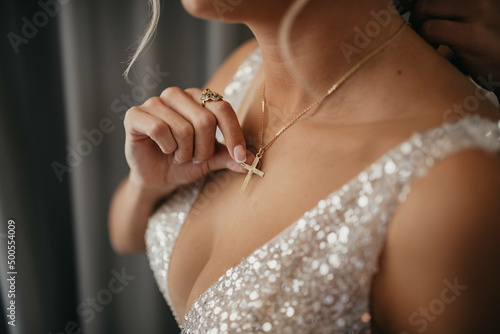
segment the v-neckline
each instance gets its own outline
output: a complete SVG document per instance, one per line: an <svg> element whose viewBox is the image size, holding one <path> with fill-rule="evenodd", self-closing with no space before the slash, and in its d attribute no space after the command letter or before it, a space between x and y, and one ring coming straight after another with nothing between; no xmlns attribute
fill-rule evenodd
<svg viewBox="0 0 500 334"><path fill-rule="evenodd" d="M225 270L223 274L196 298L193 301L189 308L182 317L183 321L181 327L182 328L187 315L192 311L196 303L200 301L204 295L208 294L213 288L225 275L228 270L235 270L245 262L247 262L250 257L254 256L264 248L273 243L280 238L296 229L300 221L307 217L310 212L319 208L320 204L332 197L338 195L342 198L344 194L340 194L346 186L354 184L358 180L359 176L368 171L372 168L372 166L378 163L395 151L402 145L411 140L413 136L394 147L382 155L377 160L370 164L357 174L325 197L319 200L316 205L315 205L308 210L301 216L269 240L254 250L247 256L242 258L242 261L236 265L230 267ZM167 271L167 291L168 289L168 273ZM202 185L199 193L201 193ZM171 270L169 266L168 271ZM180 236L181 231L179 231ZM174 247L175 249L175 242Z"/></svg>
<svg viewBox="0 0 500 334"><path fill-rule="evenodd" d="M235 270L245 262L248 262L248 259L253 256L264 248L278 239L287 233L293 231L296 227L299 221L305 218L306 215L311 211L318 208L320 202L329 198L334 195L338 192L347 184L353 181L352 178L348 183L344 184L340 189L330 194L326 197L318 202L314 207L306 211L303 215L273 237L253 251L252 253L245 257L242 257L242 260L236 265L230 267L226 269L224 273L196 298L193 301L189 308L185 313L182 318L183 319L182 324L183 325L179 324L181 328L183 328L186 317L193 309L197 303L202 299L204 295L208 294L219 281L224 277L226 272L230 270ZM168 271L167 273L167 281L168 279ZM168 280L167 282L167 290L168 288Z"/></svg>
<svg viewBox="0 0 500 334"><path fill-rule="evenodd" d="M360 181L360 177L373 169L375 165L382 163L396 154L403 151L404 146L412 143L430 133L437 131L447 125L457 129L459 123L464 123L473 119L488 120L475 115L471 115L449 123L443 123L424 130L414 132L406 139L392 147L380 156L374 161L370 163L363 169L335 190L330 193L325 197L321 199L301 216L269 240L254 250L239 263L226 269L225 272L194 300L183 316L182 325L178 323L183 329L186 316L192 312L197 302L200 302L204 295L207 295L225 275L228 270L234 270L238 268L250 258L254 256L264 248L296 229L300 221L304 220L312 211L321 209L321 204L331 198L337 196L343 199L347 188L352 188L353 185ZM204 185L203 181L193 203L195 203ZM167 269L167 285L166 287L168 295L168 281L170 266ZM171 257L175 248L175 241L172 250ZM188 217L189 213L188 211L184 223ZM180 235L183 225L178 234ZM180 318L176 316L179 322ZM383 175L386 171L382 171Z"/></svg>
<svg viewBox="0 0 500 334"><path fill-rule="evenodd" d="M325 197L321 199L301 216L269 240L257 248L247 256L242 258L242 261L236 265L227 268L221 276L215 281L203 292L196 298L195 298L190 306L184 314L182 318L182 324L178 324L183 327L186 317L193 309L197 302L201 300L203 296L209 293L225 274L229 270L234 270L240 266L251 257L254 256L263 249L288 233L290 233L296 228L300 221L307 217L310 212L319 209L321 203L335 196L344 197L343 190L359 181L360 176L371 170L373 166L379 164L396 152L400 151L403 146L413 141L416 136L421 136L441 128L444 124L442 123L429 129L412 133L409 138L397 144L387 151L374 161L370 163L362 170ZM194 203L201 192L204 185L203 183L193 203ZM170 266L169 266L167 274L167 291L168 289L168 281ZM457 122L462 122L470 117L459 119ZM182 230L182 226L179 232L179 236ZM175 250L175 242L173 248ZM173 253L169 255L171 257Z"/></svg>

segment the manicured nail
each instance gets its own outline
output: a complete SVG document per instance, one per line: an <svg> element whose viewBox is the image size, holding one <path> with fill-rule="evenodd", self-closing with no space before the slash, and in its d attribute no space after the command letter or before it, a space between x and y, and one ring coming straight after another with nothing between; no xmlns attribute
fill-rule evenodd
<svg viewBox="0 0 500 334"><path fill-rule="evenodd" d="M236 162L238 163L242 163L246 161L246 152L242 145L239 145L234 148L234 157Z"/></svg>

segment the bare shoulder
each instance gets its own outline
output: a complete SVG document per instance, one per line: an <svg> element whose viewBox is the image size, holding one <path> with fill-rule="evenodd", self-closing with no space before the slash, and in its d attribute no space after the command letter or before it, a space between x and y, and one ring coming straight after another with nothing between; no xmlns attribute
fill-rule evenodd
<svg viewBox="0 0 500 334"><path fill-rule="evenodd" d="M250 39L244 43L235 50L230 55L220 67L210 80L207 83L205 87L208 87L213 90L218 92L222 92L230 81L240 65L245 61L252 51L253 52L258 46L258 42L254 39Z"/></svg>
<svg viewBox="0 0 500 334"><path fill-rule="evenodd" d="M386 246L381 257L379 274L375 277L372 297L374 319L378 327L387 333L488 333L500 333L500 326L495 316L500 294L498 283L500 277L500 154L488 154L478 149L470 149L447 158L432 169L429 174L415 184L406 202L400 206L394 216L388 233Z"/></svg>

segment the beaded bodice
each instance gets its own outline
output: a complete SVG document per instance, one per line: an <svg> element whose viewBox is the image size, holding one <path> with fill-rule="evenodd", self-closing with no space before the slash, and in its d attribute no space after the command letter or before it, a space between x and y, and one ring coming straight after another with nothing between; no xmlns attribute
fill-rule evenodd
<svg viewBox="0 0 500 334"><path fill-rule="evenodd" d="M194 301L184 320L183 333L370 333L370 308L369 301L372 278L378 269L378 258L383 247L389 222L396 207L405 200L414 182L426 175L430 168L449 155L467 148L478 148L492 152L500 151L500 125L490 121L474 116L418 133L385 154L350 181L321 201L283 231L232 268ZM158 286L169 304L167 277L169 260L177 237L188 214L203 184L203 179L177 190L150 218L146 234L147 252ZM225 92L225 99L231 102L233 97L240 101L259 65L259 53L255 52L240 68Z"/></svg>

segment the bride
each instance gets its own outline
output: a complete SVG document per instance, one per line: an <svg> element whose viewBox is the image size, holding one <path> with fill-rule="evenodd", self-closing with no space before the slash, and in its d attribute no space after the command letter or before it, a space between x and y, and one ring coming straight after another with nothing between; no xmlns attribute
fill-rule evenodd
<svg viewBox="0 0 500 334"><path fill-rule="evenodd" d="M496 312L500 291L500 250L498 240L500 233L500 133L497 110L474 85L410 29L387 0L306 0L244 1L182 0L187 11L196 17L245 23L257 37L235 51L203 89L171 87L127 112L124 123L126 131L125 153L131 172L115 192L110 211L110 233L113 246L120 254L146 250L157 282L184 333L450 333L500 333Z"/></svg>

